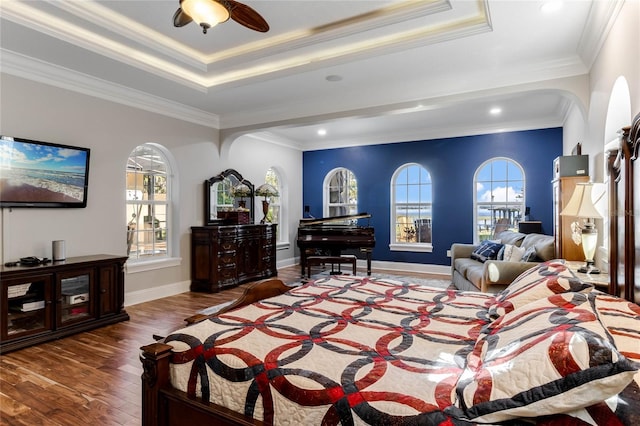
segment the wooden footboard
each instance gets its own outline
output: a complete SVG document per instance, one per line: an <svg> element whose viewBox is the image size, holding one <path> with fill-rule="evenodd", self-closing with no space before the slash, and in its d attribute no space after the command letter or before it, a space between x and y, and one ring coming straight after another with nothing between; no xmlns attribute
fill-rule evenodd
<svg viewBox="0 0 640 426"><path fill-rule="evenodd" d="M214 403L204 403L199 399L188 398L186 394L171 387L169 376L169 364L172 346L161 343L153 343L142 348L141 359L144 371L142 377L142 426L191 426L196 425L251 426L261 426L263 422L247 417Z"/></svg>
<svg viewBox="0 0 640 426"><path fill-rule="evenodd" d="M143 365L142 384L142 426L172 426L204 424L219 425L262 425L263 423L213 403L204 403L198 399L188 398L185 393L171 387L169 370L172 346L159 342L141 347L140 359ZM213 315L196 315L185 320L190 324L196 323L211 317L245 305L282 294L291 289L278 279L268 279L258 282L247 288L242 296L233 303Z"/></svg>
<svg viewBox="0 0 640 426"><path fill-rule="evenodd" d="M286 292L292 288L283 283L284 282L279 279L272 278L259 281L246 288L243 294L231 304L210 315L198 314L192 316L185 319L188 325L200 322L208 318L216 316L228 311L254 303L258 301L277 296Z"/></svg>

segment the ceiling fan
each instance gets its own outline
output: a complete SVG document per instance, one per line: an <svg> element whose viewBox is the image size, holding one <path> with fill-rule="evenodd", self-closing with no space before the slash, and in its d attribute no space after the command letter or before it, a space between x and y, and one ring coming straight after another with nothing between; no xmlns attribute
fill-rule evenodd
<svg viewBox="0 0 640 426"><path fill-rule="evenodd" d="M260 14L250 7L234 0L180 0L180 6L173 16L173 22L175 27L181 27L193 21L203 28L203 33L206 33L209 28L218 24L225 22L230 18L242 25L253 30L266 33L269 29L269 25Z"/></svg>

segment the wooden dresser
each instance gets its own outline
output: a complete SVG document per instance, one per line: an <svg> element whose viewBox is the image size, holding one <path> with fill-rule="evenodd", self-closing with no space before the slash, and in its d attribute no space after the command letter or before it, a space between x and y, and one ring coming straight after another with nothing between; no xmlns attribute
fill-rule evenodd
<svg viewBox="0 0 640 426"><path fill-rule="evenodd" d="M221 225L199 226L191 228L191 291L217 292L225 288L249 281L271 277L277 275L276 264L276 224L248 224L244 225Z"/></svg>

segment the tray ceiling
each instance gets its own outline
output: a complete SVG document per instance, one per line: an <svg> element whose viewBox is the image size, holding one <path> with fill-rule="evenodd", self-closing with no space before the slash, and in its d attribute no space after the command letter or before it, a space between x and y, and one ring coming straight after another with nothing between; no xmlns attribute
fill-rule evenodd
<svg viewBox="0 0 640 426"><path fill-rule="evenodd" d="M243 129L308 150L324 146L389 141L411 136L413 131L438 137L459 129L457 133L546 125L561 125L569 102L561 93L504 89L542 80L586 75L619 2L565 1L559 14L544 14L541 0L326 1L304 0L292 1L264 0L244 1L266 19L271 29L266 33L254 32L230 20L203 33L194 22L178 29L172 25L172 17L179 4L178 0L114 1L71 0L41 1L5 0L0 3L2 71L99 96L221 129ZM496 102L503 102L505 114L500 123L487 123L486 110ZM326 139L318 139L315 133L319 125L329 129ZM374 140L382 133L384 140Z"/></svg>

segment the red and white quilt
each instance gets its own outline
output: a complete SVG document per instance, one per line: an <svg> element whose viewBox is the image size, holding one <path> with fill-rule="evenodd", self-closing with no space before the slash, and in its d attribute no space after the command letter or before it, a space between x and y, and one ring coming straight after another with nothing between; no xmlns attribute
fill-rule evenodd
<svg viewBox="0 0 640 426"><path fill-rule="evenodd" d="M582 287L561 263L546 263L523 274L499 295L444 289L386 279L337 275L294 288L285 294L237 309L172 333L164 341L174 347L171 360L171 382L174 388L271 425L463 425L526 421L547 426L637 425L640 420L640 388L634 378L640 365L640 306Z"/></svg>
<svg viewBox="0 0 640 426"><path fill-rule="evenodd" d="M353 424L456 424L442 411L455 402L456 384L482 327L490 321L487 313L491 295L460 292L384 279L346 276L336 276L295 288L286 294L244 307L178 331L167 337L166 342L176 347L172 359L171 380L175 388L271 424Z"/></svg>

